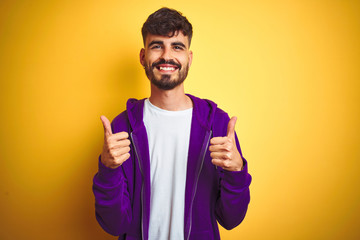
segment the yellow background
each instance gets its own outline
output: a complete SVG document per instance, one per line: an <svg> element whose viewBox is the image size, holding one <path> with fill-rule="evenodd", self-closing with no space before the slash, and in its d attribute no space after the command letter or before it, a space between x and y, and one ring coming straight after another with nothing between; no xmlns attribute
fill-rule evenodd
<svg viewBox="0 0 360 240"><path fill-rule="evenodd" d="M27 0L19 1L2 0L0 4L0 127L0 239L116 239L99 228L94 216L94 201L91 189L93 176L97 170L97 157L102 148L103 132L99 117L102 113L112 119L125 108L126 99L130 97L143 98L149 95L149 85L137 57L142 44L140 29L149 14L163 6L176 8L189 18L194 28L192 47L194 59L186 84L186 92L213 100L231 115L239 116L236 128L253 180L251 187L251 201L245 221L233 231L220 230L223 239L360 239L360 200L359 187L360 133L359 129L360 111L360 2L347 0L286 0L158 1L113 1Z"/></svg>

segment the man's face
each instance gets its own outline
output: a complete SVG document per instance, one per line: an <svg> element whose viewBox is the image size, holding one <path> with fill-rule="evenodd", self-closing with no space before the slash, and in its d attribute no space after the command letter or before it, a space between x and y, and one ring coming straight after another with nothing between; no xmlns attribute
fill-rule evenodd
<svg viewBox="0 0 360 240"><path fill-rule="evenodd" d="M188 37L183 35L181 31L171 37L148 34L145 41L145 48L141 49L140 56L140 63L144 66L146 74L152 84L153 84L160 89L165 90L170 90L181 84L185 79L187 77L188 71L192 61L192 53L189 49Z"/></svg>

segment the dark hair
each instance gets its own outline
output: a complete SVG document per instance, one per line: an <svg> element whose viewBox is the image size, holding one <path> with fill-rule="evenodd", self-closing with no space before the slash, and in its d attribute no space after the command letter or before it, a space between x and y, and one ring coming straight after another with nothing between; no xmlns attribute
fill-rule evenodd
<svg viewBox="0 0 360 240"><path fill-rule="evenodd" d="M189 42L189 46L190 46L192 35L192 25L182 13L177 11L173 9L163 7L152 14L151 14L143 25L142 30L142 34L144 45L145 43L146 37L148 33L155 35L165 36L172 37L180 30L184 35L188 37Z"/></svg>

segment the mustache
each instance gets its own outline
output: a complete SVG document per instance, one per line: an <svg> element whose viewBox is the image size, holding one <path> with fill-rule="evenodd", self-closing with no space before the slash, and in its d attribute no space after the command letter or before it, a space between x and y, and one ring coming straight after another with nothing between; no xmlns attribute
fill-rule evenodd
<svg viewBox="0 0 360 240"><path fill-rule="evenodd" d="M160 59L159 61L155 62L152 64L152 68L154 68L159 65L162 64L169 64L174 65L179 68L180 71L181 69L181 65L172 60L170 60Z"/></svg>

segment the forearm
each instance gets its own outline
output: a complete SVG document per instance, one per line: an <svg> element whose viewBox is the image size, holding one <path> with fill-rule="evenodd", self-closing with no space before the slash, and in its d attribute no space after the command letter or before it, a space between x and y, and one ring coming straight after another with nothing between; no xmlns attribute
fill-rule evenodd
<svg viewBox="0 0 360 240"><path fill-rule="evenodd" d="M107 168L99 160L99 172L94 176L93 183L93 191L95 198L95 203L96 219L105 231L113 235L117 236L125 232L132 220L130 198L127 188L127 181L122 171L121 167L115 169Z"/></svg>
<svg viewBox="0 0 360 240"><path fill-rule="evenodd" d="M219 197L216 204L216 213L217 219L222 226L227 229L231 229L235 227L240 224L245 216L250 199L249 186L251 182L251 177L247 170L247 163L244 158L244 165L242 170L237 172L232 172L221 169L222 170L218 170L220 175L220 190Z"/></svg>

